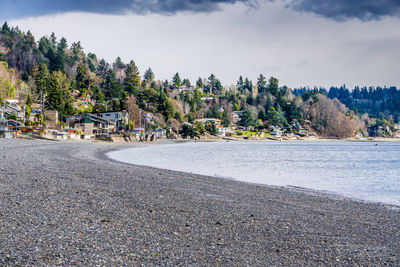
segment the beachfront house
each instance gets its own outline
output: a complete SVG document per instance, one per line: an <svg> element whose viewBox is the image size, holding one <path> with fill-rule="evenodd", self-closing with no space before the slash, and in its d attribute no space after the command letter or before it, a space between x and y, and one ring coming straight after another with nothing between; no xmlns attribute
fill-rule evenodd
<svg viewBox="0 0 400 267"><path fill-rule="evenodd" d="M235 133L234 132L232 129L224 127L219 127L217 128L218 132L218 137L222 137L231 136Z"/></svg>
<svg viewBox="0 0 400 267"><path fill-rule="evenodd" d="M67 118L67 125L72 128L79 130L86 136L96 136L107 135L116 131L116 123L112 121L102 118L92 114L84 114L73 117Z"/></svg>
<svg viewBox="0 0 400 267"><path fill-rule="evenodd" d="M166 137L167 132L166 130L159 127L153 131L152 134L153 134L158 138L162 138Z"/></svg>
<svg viewBox="0 0 400 267"><path fill-rule="evenodd" d="M271 136L280 137L282 136L282 129L281 131L280 127L276 126L271 126L271 130L270 134Z"/></svg>
<svg viewBox="0 0 400 267"><path fill-rule="evenodd" d="M114 122L116 126L116 132L118 132L118 133L123 129L125 125L128 125L129 117L129 115L127 111L116 111L114 112L109 112L93 113L92 115Z"/></svg>

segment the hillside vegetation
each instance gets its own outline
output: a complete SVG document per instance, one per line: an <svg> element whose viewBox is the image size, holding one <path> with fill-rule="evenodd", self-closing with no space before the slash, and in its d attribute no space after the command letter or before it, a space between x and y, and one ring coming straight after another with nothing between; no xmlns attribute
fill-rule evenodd
<svg viewBox="0 0 400 267"><path fill-rule="evenodd" d="M206 78L199 77L195 82L181 77L177 71L170 80L159 81L150 67L142 73L132 59L126 64L119 57L111 64L91 53L85 53L80 41L69 44L65 38L57 38L54 33L36 40L30 32L23 32L16 27L11 27L5 22L0 31L0 99L17 98L31 111L33 103L39 104L43 101L45 109L58 110L61 121L65 121L68 116L84 113L129 110L130 123L126 126L127 130L132 129L140 124L140 110L153 113L150 128L162 127L172 131L176 134L194 130L190 136L206 132L216 134L215 125L199 125L195 119L210 118L220 119L223 126L227 127L235 125L259 131L268 131L275 126L281 128L287 133L299 132L303 128L322 136L338 138L351 137L358 133L368 135L370 127L388 126L382 135L391 136L394 123L399 121L400 94L397 88L355 88L352 92L344 87L327 90L322 88L314 89L302 88L293 90L285 86L280 86L277 78L260 75L255 83L243 76L239 77L235 85L223 86L221 81L213 74ZM235 121L235 116L239 116L239 120Z"/></svg>

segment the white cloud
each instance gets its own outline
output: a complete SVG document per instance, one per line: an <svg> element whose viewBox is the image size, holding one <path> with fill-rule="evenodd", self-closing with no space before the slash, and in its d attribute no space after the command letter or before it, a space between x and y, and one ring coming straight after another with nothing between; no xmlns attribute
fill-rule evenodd
<svg viewBox="0 0 400 267"><path fill-rule="evenodd" d="M58 37L65 36L69 43L80 40L86 52L93 52L109 61L113 61L118 55L126 62L134 58L142 72L151 66L158 79L170 79L177 70L183 77L187 77L194 81L198 76L207 77L213 72L225 84L235 83L240 74L255 80L259 73L269 76L277 76L285 84L292 87L301 86L327 86L344 84L351 86L356 84L365 85L393 85L400 86L397 63L400 59L398 45L400 41L400 20L396 18L389 18L379 21L362 22L355 20L344 22L336 22L308 14L300 14L284 8L282 3L263 3L259 9L249 9L242 4L227 6L221 12L192 14L184 13L173 16L150 15L142 16L135 15L118 16L72 13L13 21L10 23L21 27L24 31L31 29L37 38L43 35L49 35L53 30Z"/></svg>

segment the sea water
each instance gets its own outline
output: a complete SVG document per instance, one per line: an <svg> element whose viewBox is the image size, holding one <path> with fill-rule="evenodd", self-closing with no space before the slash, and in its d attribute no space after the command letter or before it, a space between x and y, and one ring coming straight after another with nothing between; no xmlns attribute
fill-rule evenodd
<svg viewBox="0 0 400 267"><path fill-rule="evenodd" d="M347 197L370 201L387 203L400 206L400 143L384 142L380 143L364 142L248 142L204 142L147 146L127 149L108 153L109 157L122 162L134 164L219 177L227 177L246 182L279 186L298 187L333 193Z"/></svg>

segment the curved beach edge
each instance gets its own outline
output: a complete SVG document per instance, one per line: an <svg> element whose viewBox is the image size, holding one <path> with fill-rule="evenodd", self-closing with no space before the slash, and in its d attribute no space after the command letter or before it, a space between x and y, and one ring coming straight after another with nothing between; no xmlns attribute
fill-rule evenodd
<svg viewBox="0 0 400 267"><path fill-rule="evenodd" d="M0 175L0 223L1 265L210 265L249 265L253 266L292 265L399 265L400 229L400 213L380 203L367 203L345 199L339 199L306 193L301 189L293 189L256 185L230 180L126 164L109 160L105 154L111 150L128 148L120 145L99 143L72 143L23 140L0 140L2 161Z"/></svg>

